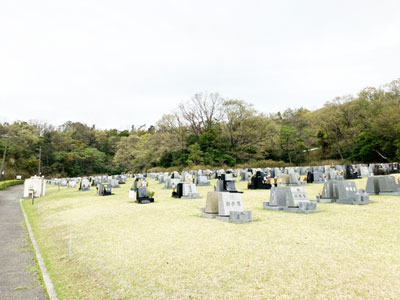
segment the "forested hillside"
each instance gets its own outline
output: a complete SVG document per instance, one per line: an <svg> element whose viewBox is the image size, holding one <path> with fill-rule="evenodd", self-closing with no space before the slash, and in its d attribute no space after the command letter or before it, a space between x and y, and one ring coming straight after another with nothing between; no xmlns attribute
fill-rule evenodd
<svg viewBox="0 0 400 300"><path fill-rule="evenodd" d="M346 160L363 163L400 160L400 79L379 88L366 88L357 95L337 98L327 103L320 109L312 111L303 108L295 109L288 109L282 113L263 114L257 111L251 105L242 100L221 98L217 93L202 93L194 95L192 99L176 108L175 114L165 114L154 126L137 128L133 126L130 131L104 130L78 122L68 122L58 127L38 122L28 122L0 123L0 135L10 136L5 167L5 178L12 178L17 174L28 176L37 172L38 148L42 147L42 175L72 176L147 170L154 167L190 167L195 165L220 166L232 166L269 160L297 164L305 164L325 159ZM0 140L0 155L4 154L5 138Z"/></svg>

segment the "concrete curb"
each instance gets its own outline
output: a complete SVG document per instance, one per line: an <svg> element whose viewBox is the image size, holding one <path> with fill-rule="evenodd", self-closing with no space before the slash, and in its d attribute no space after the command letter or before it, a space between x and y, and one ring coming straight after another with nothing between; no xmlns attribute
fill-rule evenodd
<svg viewBox="0 0 400 300"><path fill-rule="evenodd" d="M44 283L50 300L58 300L57 294L55 291L53 284L45 266L44 261L41 255L37 244L31 227L28 219L22 204L22 199L20 199L20 204L22 212L24 216L25 221L31 241L34 248L36 257L41 271Z"/></svg>

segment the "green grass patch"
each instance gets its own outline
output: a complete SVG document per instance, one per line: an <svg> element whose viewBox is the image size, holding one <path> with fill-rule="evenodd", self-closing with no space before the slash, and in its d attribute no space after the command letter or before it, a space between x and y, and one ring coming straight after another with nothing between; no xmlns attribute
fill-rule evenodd
<svg viewBox="0 0 400 300"><path fill-rule="evenodd" d="M32 242L29 236L27 227L24 219L23 223L22 221L22 225L26 230L26 236L20 237L22 238L26 238L28 239L28 243L26 247L22 247L24 248L20 250L25 253L27 252L31 252L33 256L34 264L32 265L25 266L25 270L26 270L32 274L34 281L38 284L34 286L21 286L16 288L16 290L30 289L39 288L43 288L45 292L46 298L47 299L49 299L42 275L39 266L35 252L33 247Z"/></svg>
<svg viewBox="0 0 400 300"><path fill-rule="evenodd" d="M47 186L47 196L36 200L33 206L29 199L23 202L45 262L60 299L165 299L397 299L400 293L400 197L388 196L370 196L374 203L364 206L319 203L318 208L324 212L306 215L262 210L262 201L269 201L270 192L265 190L247 190L247 182L237 182L237 190L242 190L245 209L253 211L253 216L257 221L245 224L234 224L198 217L199 208L204 206L207 193L215 185L197 188L201 199L171 199L171 190L164 190L161 185L150 179L149 189L155 191L155 204L138 205L128 198L128 192L133 180L129 181L119 189L113 189L114 195L105 197L97 196L94 188L87 192L51 186ZM313 199L322 190L323 184L306 185L309 198ZM366 179L354 180L359 188L365 188ZM71 231L72 257L67 258Z"/></svg>

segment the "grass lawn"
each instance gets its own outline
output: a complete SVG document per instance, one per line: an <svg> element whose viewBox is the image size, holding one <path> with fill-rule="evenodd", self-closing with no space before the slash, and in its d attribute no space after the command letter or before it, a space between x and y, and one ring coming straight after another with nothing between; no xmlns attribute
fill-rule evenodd
<svg viewBox="0 0 400 300"><path fill-rule="evenodd" d="M172 190L162 190L162 185L150 179L150 190L155 191L155 204L139 205L128 199L128 191L133 179L119 189L113 189L115 195L103 197L97 196L94 187L87 193L48 185L46 197L35 199L35 206L28 199L23 202L39 246L60 299L270 299L400 299L400 196L370 196L374 203L364 206L319 203L318 208L324 212L305 215L263 210L262 201L269 201L269 190L247 190L246 182L236 182L237 189L243 191L244 208L252 211L255 222L244 224L234 224L198 217L199 208L204 206L207 193L213 186L197 188L201 195L201 199L177 199L170 197ZM322 190L322 184L306 185L309 199L315 199L316 194ZM72 234L72 256L68 260L68 249L70 230ZM357 188L365 188L366 179L358 179Z"/></svg>

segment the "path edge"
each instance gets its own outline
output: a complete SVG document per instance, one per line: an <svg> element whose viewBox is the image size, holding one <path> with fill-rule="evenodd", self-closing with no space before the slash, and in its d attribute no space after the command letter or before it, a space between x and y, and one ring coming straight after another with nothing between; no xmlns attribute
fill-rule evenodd
<svg viewBox="0 0 400 300"><path fill-rule="evenodd" d="M22 199L20 199L20 205L22 212L24 216L26 226L33 246L40 270L41 270L42 276L46 289L46 291L50 300L58 300L58 297L51 279L44 263L44 261L37 244L30 224L24 208L22 204Z"/></svg>

